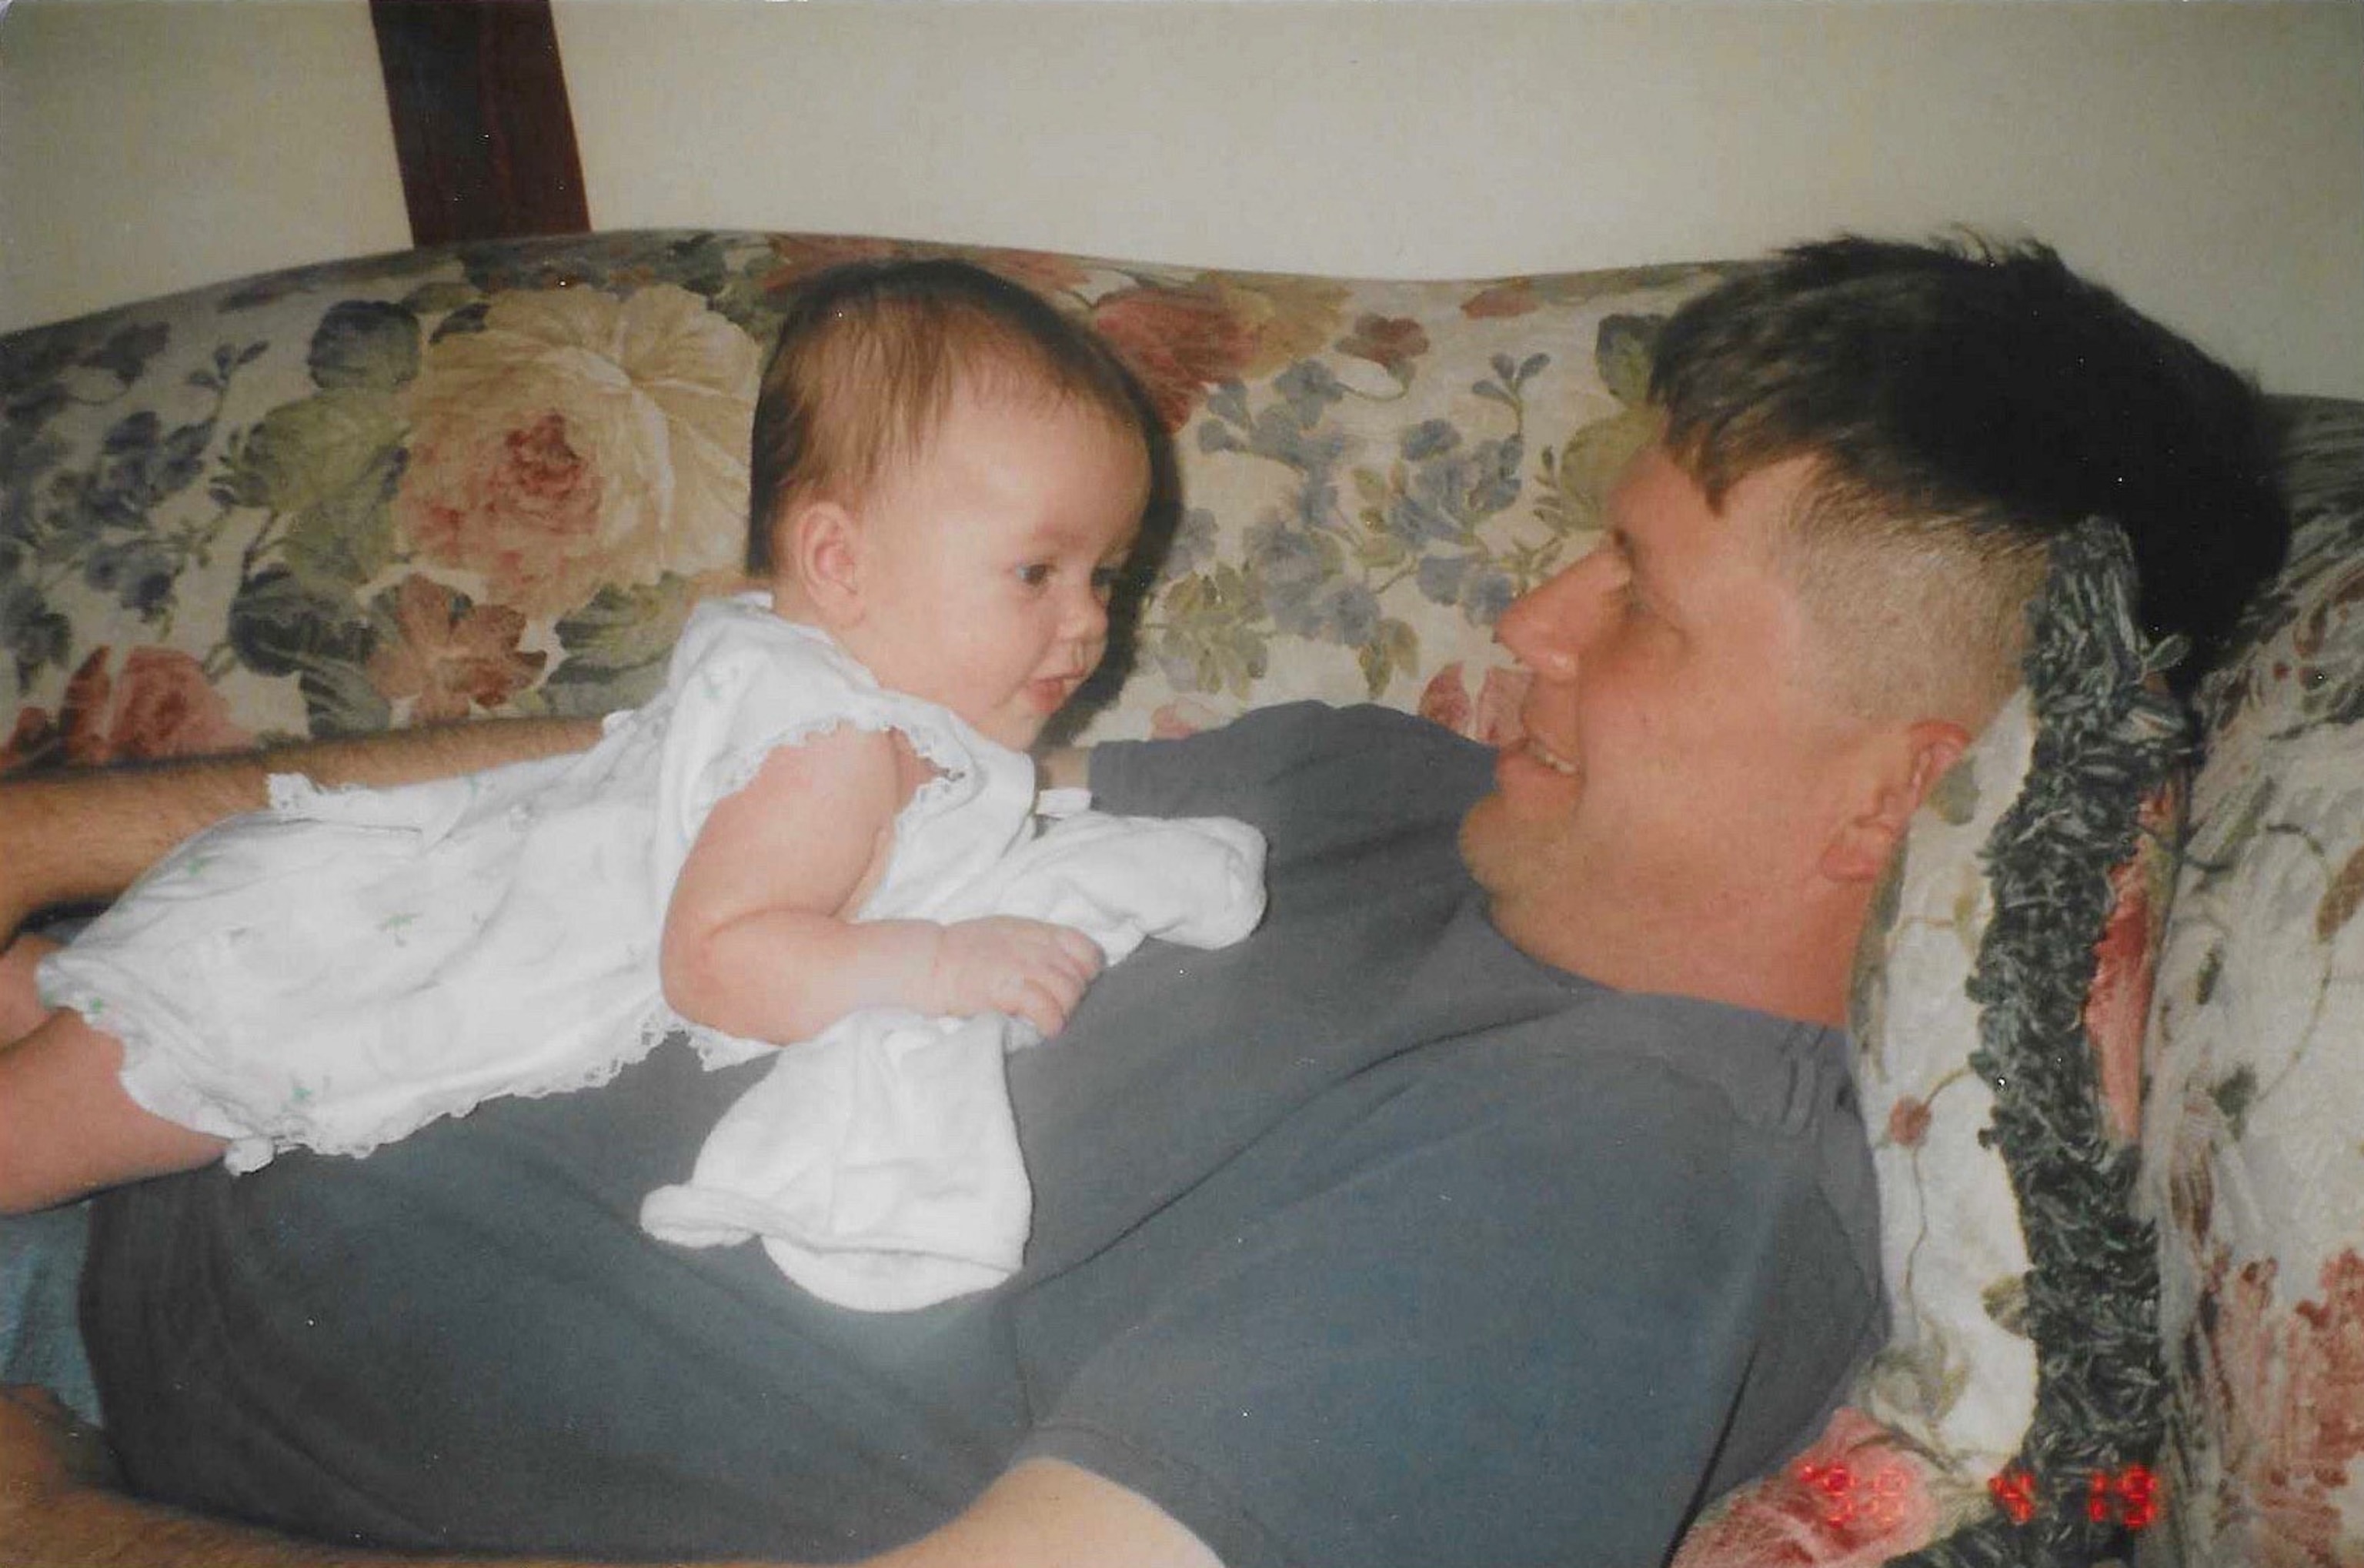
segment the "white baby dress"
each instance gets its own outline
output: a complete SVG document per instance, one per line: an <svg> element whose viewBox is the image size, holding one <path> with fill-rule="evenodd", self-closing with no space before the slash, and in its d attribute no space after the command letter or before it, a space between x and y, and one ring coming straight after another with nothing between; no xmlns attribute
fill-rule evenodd
<svg viewBox="0 0 2364 1568"><path fill-rule="evenodd" d="M811 1040L784 1051L708 1134L689 1183L661 1188L643 1202L641 1226L655 1236L686 1245L720 1245L757 1237L780 1270L822 1299L868 1310L909 1310L992 1286L1019 1267L1031 1223L1031 1195L1010 1110L1004 1064L1008 1051L1040 1041L1031 1025L1003 1014L947 1018L876 1007L848 1015ZM1076 809L1010 850L992 869L931 902L931 918L952 920L997 914L1048 920L1084 931L1113 965L1150 937L1210 950L1246 937L1263 913L1263 838L1231 818L1128 818Z"/></svg>
<svg viewBox="0 0 2364 1568"><path fill-rule="evenodd" d="M747 1060L775 1048L687 1023L663 1003L655 961L665 906L687 852L712 806L750 780L771 750L844 724L898 730L937 772L898 816L889 862L857 918L957 918L1009 883L1002 862L1031 863L1069 825L1037 834L1032 761L985 739L946 710L885 688L820 631L778 617L760 593L702 604L686 625L660 695L611 719L590 751L387 790L324 790L297 776L273 776L271 809L226 822L176 849L39 973L43 1001L72 1008L124 1043L126 1092L153 1114L230 1141L225 1163L248 1171L287 1146L356 1155L498 1095L541 1095L598 1084L679 1029L714 1066ZM1262 839L1240 824L1138 821L1155 859L1176 863L1141 877L1158 929L1119 918L1119 929L1194 929L1237 940L1262 913ZM1205 887L1225 908L1174 919L1174 888Z"/></svg>

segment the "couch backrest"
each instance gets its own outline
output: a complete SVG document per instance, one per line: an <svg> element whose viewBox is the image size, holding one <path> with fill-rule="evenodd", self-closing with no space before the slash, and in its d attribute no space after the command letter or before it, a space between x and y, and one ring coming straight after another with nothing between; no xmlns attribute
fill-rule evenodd
<svg viewBox="0 0 2364 1568"><path fill-rule="evenodd" d="M744 533L747 417L784 293L817 268L858 255L947 248L759 233L650 232L413 251L264 275L0 339L6 445L0 457L0 764L120 759L507 712L600 712L648 695L689 603L734 581ZM1139 619L1129 676L1088 721L1092 738L1205 727L1257 702L1307 695L1423 708L1474 733L1493 720L1489 622L1513 595L1589 545L1602 483L1642 432L1636 407L1655 324L1713 270L1674 268L1464 283L1399 284L1201 272L1034 253L970 250L961 252L1041 289L1088 318L1137 364L1169 430L1183 497Z"/></svg>

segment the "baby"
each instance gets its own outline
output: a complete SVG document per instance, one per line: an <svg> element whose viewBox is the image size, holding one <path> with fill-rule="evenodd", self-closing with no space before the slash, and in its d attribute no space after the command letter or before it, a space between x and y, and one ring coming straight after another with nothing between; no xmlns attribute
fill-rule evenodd
<svg viewBox="0 0 2364 1568"><path fill-rule="evenodd" d="M973 266L942 261L861 264L818 277L794 301L763 384L753 429L749 565L769 588L699 606L686 628L660 696L612 719L590 751L391 790L320 790L300 777L273 777L272 807L189 840L38 972L38 1000L20 962L1 975L0 1019L39 1020L0 1055L0 1207L38 1208L106 1184L225 1160L249 1170L287 1146L358 1154L497 1095L545 1094L598 1084L679 1029L715 1064L815 1037L865 1009L951 1019L990 1015L1054 1035L1104 962L1151 933L1214 944L1243 934L1261 908L1261 840L1238 824L1146 824L1184 863L1096 856L1111 817L1044 861L1032 763L1022 752L1102 660L1111 590L1136 540L1151 484L1144 427L1132 383L1102 342L1024 289ZM1193 887L1222 906L1210 937L1188 903ZM1120 929L1084 934L1066 910L1095 910Z"/></svg>

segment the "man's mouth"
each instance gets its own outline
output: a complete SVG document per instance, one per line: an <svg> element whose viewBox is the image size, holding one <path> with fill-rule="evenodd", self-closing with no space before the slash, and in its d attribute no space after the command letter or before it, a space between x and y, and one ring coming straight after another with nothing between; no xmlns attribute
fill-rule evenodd
<svg viewBox="0 0 2364 1568"><path fill-rule="evenodd" d="M1529 734L1521 744L1530 756L1556 773L1564 776L1574 777L1578 775L1579 770L1577 764L1553 751L1539 739Z"/></svg>

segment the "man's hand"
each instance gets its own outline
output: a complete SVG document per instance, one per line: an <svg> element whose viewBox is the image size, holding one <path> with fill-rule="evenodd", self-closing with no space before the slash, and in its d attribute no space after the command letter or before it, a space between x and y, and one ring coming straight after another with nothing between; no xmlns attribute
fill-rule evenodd
<svg viewBox="0 0 2364 1568"><path fill-rule="evenodd" d="M1104 954L1089 938L1066 926L1012 917L991 917L943 926L930 975L931 1012L957 1016L997 1011L1026 1019L1047 1039L1057 1033L1103 965Z"/></svg>

